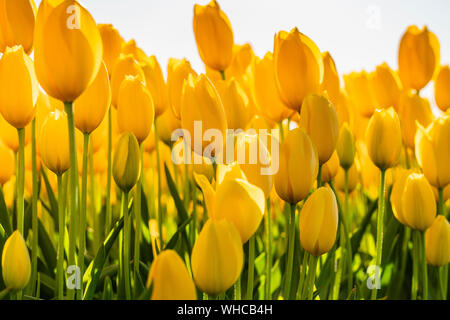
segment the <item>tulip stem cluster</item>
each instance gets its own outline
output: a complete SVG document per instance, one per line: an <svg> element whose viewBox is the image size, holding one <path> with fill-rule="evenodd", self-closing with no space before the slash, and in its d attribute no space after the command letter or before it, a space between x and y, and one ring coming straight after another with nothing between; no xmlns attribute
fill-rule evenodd
<svg viewBox="0 0 450 320"><path fill-rule="evenodd" d="M247 291L247 295L246 299L248 300L252 300L253 298L253 288L254 272L254 268L255 248L255 235L253 235L249 240L249 244L248 265L248 272Z"/></svg>
<svg viewBox="0 0 450 320"><path fill-rule="evenodd" d="M295 242L295 222L296 204L290 204L290 220L287 225L288 231L288 244L287 261L285 278L285 282L284 289L285 297L290 297L291 287L291 280L292 276L293 264Z"/></svg>
<svg viewBox="0 0 450 320"><path fill-rule="evenodd" d="M271 205L270 198L266 198L266 212L265 216L266 224L266 270L265 268L266 273L265 282L265 299L270 301L271 297L271 280L272 258L272 254L271 250L272 246L271 221L271 209L270 211Z"/></svg>

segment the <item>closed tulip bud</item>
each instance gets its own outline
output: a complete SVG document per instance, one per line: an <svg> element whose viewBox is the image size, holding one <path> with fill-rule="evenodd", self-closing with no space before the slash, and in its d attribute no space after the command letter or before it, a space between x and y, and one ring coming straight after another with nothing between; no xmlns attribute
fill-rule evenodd
<svg viewBox="0 0 450 320"><path fill-rule="evenodd" d="M447 114L437 118L425 129L421 126L419 124L415 139L415 154L418 162L425 176L430 183L437 188L443 188L450 183L450 166L448 165L450 162L450 151L448 147L450 144L450 118Z"/></svg>
<svg viewBox="0 0 450 320"><path fill-rule="evenodd" d="M265 199L264 192L256 186L251 184L245 180L239 179L226 179L217 187L216 196L216 209L215 218L219 220L225 219L233 223L239 232L242 243L246 243L257 230L262 220L264 214L265 204Z"/></svg>
<svg viewBox="0 0 450 320"><path fill-rule="evenodd" d="M359 175L356 164L355 162L348 170L348 190L350 194L357 186L359 179ZM345 192L345 173L344 168L340 167L335 177L335 180L336 188L342 192Z"/></svg>
<svg viewBox="0 0 450 320"><path fill-rule="evenodd" d="M430 227L434 220L436 215L436 204L433 191L429 183L422 174L412 173L405 179L401 200L401 209L404 220L409 227L416 230L424 231L429 227Z"/></svg>
<svg viewBox="0 0 450 320"><path fill-rule="evenodd" d="M31 272L31 266L29 253L25 242L20 232L16 230L11 235L4 244L2 256L2 273L4 282L6 287L16 291L24 289L30 280Z"/></svg>
<svg viewBox="0 0 450 320"><path fill-rule="evenodd" d="M102 48L102 38L95 22L90 13L75 0L68 0L61 3L49 11L42 8L46 6L41 3L36 20L35 39L35 53L34 51L36 73L41 85L48 94L61 101L70 102L79 97L83 92L94 80L101 65L103 53Z"/></svg>
<svg viewBox="0 0 450 320"><path fill-rule="evenodd" d="M344 76L345 88L356 110L361 116L366 117L371 117L376 108L376 104L375 98L371 89L370 83L369 76L366 71L363 71L358 73L354 72Z"/></svg>
<svg viewBox="0 0 450 320"><path fill-rule="evenodd" d="M140 173L140 151L138 141L132 132L127 132L122 134L115 148L112 171L113 177L116 183L122 191L129 192L136 183Z"/></svg>
<svg viewBox="0 0 450 320"><path fill-rule="evenodd" d="M369 122L366 133L366 142L368 150L368 153L372 161L381 171L395 166L399 163L402 144L400 122L397 114L392 107L388 109L376 110Z"/></svg>
<svg viewBox="0 0 450 320"><path fill-rule="evenodd" d="M21 46L16 46L12 48L7 48L0 61L0 111L7 122L16 128L23 128L31 121L35 114L36 110L35 106L39 95L39 84L36 78L34 71L33 63L30 57L25 54Z"/></svg>
<svg viewBox="0 0 450 320"><path fill-rule="evenodd" d="M321 180L323 183L327 183L334 179L338 172L339 166L339 159L336 150L332 155L329 160L322 165L322 169Z"/></svg>
<svg viewBox="0 0 450 320"><path fill-rule="evenodd" d="M341 167L347 170L353 165L356 151L355 140L353 134L350 129L348 123L344 123L339 132L336 148L337 154L339 158L339 162Z"/></svg>
<svg viewBox="0 0 450 320"><path fill-rule="evenodd" d="M198 51L201 58L206 66L217 71L224 71L231 64L233 56L233 48L234 40L233 31L229 19L220 8L218 3L214 0L212 0L208 5L202 6L195 3L194 7L193 28Z"/></svg>
<svg viewBox="0 0 450 320"><path fill-rule="evenodd" d="M274 62L272 53L267 52L263 59L255 58L253 66L254 77L253 78L253 85L252 89L257 107L264 117L276 122L280 122L294 112L290 109L286 108L279 94L275 78Z"/></svg>
<svg viewBox="0 0 450 320"><path fill-rule="evenodd" d="M70 157L69 146L68 125L66 113L57 110L49 114L42 126L40 134L40 151L41 157L46 167L56 174L61 175L70 168Z"/></svg>
<svg viewBox="0 0 450 320"><path fill-rule="evenodd" d="M442 66L436 78L434 87L435 99L437 105L441 110L446 111L450 108L450 66Z"/></svg>
<svg viewBox="0 0 450 320"><path fill-rule="evenodd" d="M0 185L2 186L11 179L15 172L15 157L13 151L10 149L0 140Z"/></svg>
<svg viewBox="0 0 450 320"><path fill-rule="evenodd" d="M304 128L311 138L317 150L319 158L319 161L321 165L329 160L335 149L339 131L337 114L335 108L326 97L313 94L306 97L303 102L300 117L300 127Z"/></svg>
<svg viewBox="0 0 450 320"><path fill-rule="evenodd" d="M115 64L121 53L122 49L122 45L124 41L117 29L112 26L114 25L108 24L99 24L98 27L102 39L103 49L103 60L107 68L109 77L111 77Z"/></svg>
<svg viewBox="0 0 450 320"><path fill-rule="evenodd" d="M377 66L375 71L370 75L371 86L378 108L386 108L393 107L398 111L398 104L401 91L400 81L394 71L385 63Z"/></svg>
<svg viewBox="0 0 450 320"><path fill-rule="evenodd" d="M437 37L425 27L421 31L417 26L413 25L408 27L406 31L403 35L400 42L398 56L398 60L399 76L404 87L409 89L422 90L432 78L435 72L435 69L440 65L440 46Z"/></svg>
<svg viewBox="0 0 450 320"><path fill-rule="evenodd" d="M306 132L302 128L297 128L288 132L280 146L279 165L279 169L275 176L274 184L277 194L285 201L292 203L296 203L302 200L307 196L313 185L318 173L318 167L319 161L317 152L311 140Z"/></svg>
<svg viewBox="0 0 450 320"><path fill-rule="evenodd" d="M241 239L237 230L233 224L226 220L215 220L209 219L203 227L193 247L191 258L192 271L195 283L200 290L209 294L215 296L225 291L233 285L239 277L241 273L243 265L243 251Z"/></svg>
<svg viewBox="0 0 450 320"><path fill-rule="evenodd" d="M321 84L321 91L324 92L326 91L330 99L334 105L339 102L340 94L340 79L336 67L334 60L328 52L324 52L322 55L323 60L324 70L323 80Z"/></svg>
<svg viewBox="0 0 450 320"><path fill-rule="evenodd" d="M215 82L215 86L220 96L224 109L226 117L228 128L233 130L240 129L245 129L250 119L249 100L246 94L239 83L233 78L232 79L223 81L224 80L219 80Z"/></svg>
<svg viewBox="0 0 450 320"><path fill-rule="evenodd" d="M154 121L154 107L152 98L144 84L140 81L138 77L126 76L120 88L118 100L117 113L117 118L119 130L122 132L133 132L139 143L140 144L146 139L150 132Z"/></svg>
<svg viewBox="0 0 450 320"><path fill-rule="evenodd" d="M332 190L328 187L321 187L313 192L304 203L299 216L300 234L300 241L303 248L313 256L319 256L329 251L335 243L338 224L338 211L336 199Z"/></svg>
<svg viewBox="0 0 450 320"><path fill-rule="evenodd" d="M433 121L434 117L429 101L425 98L423 98L416 94L410 93L406 93L400 98L399 117L401 124L402 136L404 144L409 148L414 149L415 143L414 139L417 131L417 123L425 127L427 127Z"/></svg>
<svg viewBox="0 0 450 320"><path fill-rule="evenodd" d="M147 287L152 286L152 291L151 300L196 300L197 296L195 286L183 261L174 250L164 250L156 257L152 264L147 281Z"/></svg>
<svg viewBox="0 0 450 320"><path fill-rule="evenodd" d="M145 76L140 64L136 61L132 55L124 55L122 53L114 66L113 71L111 77L111 86L112 100L111 102L114 107L117 108L118 101L120 89L123 82L126 76L134 76L138 78L142 82L145 84Z"/></svg>
<svg viewBox="0 0 450 320"><path fill-rule="evenodd" d="M216 130L222 136L215 139L222 139L222 141L214 141L217 147L210 153L213 157L222 152L226 145L225 142L227 128L226 117L220 96L208 78L203 74L195 79L191 74L185 82L181 102L181 107L180 111L182 128L190 133L191 137L191 141L187 141L193 151L203 156L203 149L207 147L211 142L203 140L201 145L194 145L194 121L201 121L203 133L210 129Z"/></svg>
<svg viewBox="0 0 450 320"><path fill-rule="evenodd" d="M146 81L146 85L152 97L154 102L155 112L155 116L158 117L163 114L166 110L168 106L167 88L161 68L155 56L151 56L140 64L144 73Z"/></svg>
<svg viewBox="0 0 450 320"><path fill-rule="evenodd" d="M197 74L192 68L189 62L185 59L181 60L170 58L168 63L167 70L167 84L169 103L174 114L177 119L180 119L180 112L181 98L183 90L184 81L187 80L190 74L197 76Z"/></svg>
<svg viewBox="0 0 450 320"><path fill-rule="evenodd" d="M299 111L302 106L303 100L308 94L319 92L323 77L324 72L323 59L320 51L314 42L305 35L299 32L297 28L293 28L289 33L283 31L277 34L275 38L274 50L275 72L275 76L280 94L287 107L294 110Z"/></svg>
<svg viewBox="0 0 450 320"><path fill-rule="evenodd" d="M36 6L33 0L0 0L0 52L3 52L7 47L11 47L17 45L21 45L27 54L31 53L33 46L33 35L36 16Z"/></svg>
<svg viewBox="0 0 450 320"><path fill-rule="evenodd" d="M428 264L434 266L438 267L443 266L450 262L450 225L447 219L443 215L438 215L429 229L426 230L425 237L426 259Z"/></svg>
<svg viewBox="0 0 450 320"><path fill-rule="evenodd" d="M104 118L107 111L111 103L111 91L108 74L105 64L103 62L94 81L83 93L80 97L75 100L74 105L74 117L75 125L82 133L90 133L98 127Z"/></svg>

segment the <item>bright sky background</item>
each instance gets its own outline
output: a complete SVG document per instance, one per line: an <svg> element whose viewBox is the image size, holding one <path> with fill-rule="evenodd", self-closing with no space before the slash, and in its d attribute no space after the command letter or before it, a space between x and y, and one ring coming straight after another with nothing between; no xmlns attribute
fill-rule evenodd
<svg viewBox="0 0 450 320"><path fill-rule="evenodd" d="M450 1L445 0L424 1L420 0L288 0L219 0L220 6L230 19L234 32L235 42L239 44L249 42L258 56L263 56L266 51L273 49L273 35L280 30L289 30L294 26L313 39L322 51L329 51L334 58L340 74L362 69L371 70L377 65L385 61L393 68L397 68L397 53L399 40L408 25L415 24L421 27L426 24L438 37L441 44L441 59L443 64L450 64ZM192 28L193 7L195 3L206 4L210 0L79 0L90 12L98 23L112 23L127 41L132 38L150 55L156 55L164 71L169 57L187 58L196 70L202 72L204 68L197 51ZM424 94L431 97L433 88L428 87Z"/></svg>

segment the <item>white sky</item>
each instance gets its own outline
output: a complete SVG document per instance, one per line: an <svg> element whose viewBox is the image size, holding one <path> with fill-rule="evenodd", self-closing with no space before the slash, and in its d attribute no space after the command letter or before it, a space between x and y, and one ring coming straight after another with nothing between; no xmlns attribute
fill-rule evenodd
<svg viewBox="0 0 450 320"><path fill-rule="evenodd" d="M230 19L234 32L235 42L240 44L249 42L258 56L263 56L265 52L273 49L273 35L280 30L289 30L294 26L313 39L322 51L329 51L334 58L340 74L362 69L371 70L377 65L385 61L393 68L397 68L397 54L399 39L409 24L426 25L438 36L441 44L441 59L443 64L450 64L450 1L446 0L423 1L419 0L251 0L219 0L220 6ZM206 4L210 0L81 0L80 2L91 12L97 23L112 23L127 41L133 37L139 46L148 54L155 54L165 72L167 62L170 57L182 58L186 57L197 71L202 72L204 68L197 51L192 28L193 7L195 3ZM432 96L432 87L424 91L425 96Z"/></svg>

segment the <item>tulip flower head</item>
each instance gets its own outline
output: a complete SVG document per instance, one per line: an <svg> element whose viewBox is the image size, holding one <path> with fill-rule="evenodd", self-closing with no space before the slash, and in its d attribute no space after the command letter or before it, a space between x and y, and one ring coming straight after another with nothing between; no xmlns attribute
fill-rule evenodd
<svg viewBox="0 0 450 320"><path fill-rule="evenodd" d="M435 100L437 105L441 110L446 111L450 108L450 68L447 64L447 66L442 66L436 78L435 83L434 89L435 95Z"/></svg>
<svg viewBox="0 0 450 320"><path fill-rule="evenodd" d="M6 287L16 291L24 289L30 280L31 272L31 264L28 249L24 240L20 232L16 230L12 234L6 241L3 248L2 257L2 275Z"/></svg>
<svg viewBox="0 0 450 320"><path fill-rule="evenodd" d="M129 192L136 183L140 174L140 154L139 145L137 140L133 133L125 132L121 136L116 146L113 161L112 174L116 183L122 191Z"/></svg>
<svg viewBox="0 0 450 320"><path fill-rule="evenodd" d="M349 127L348 123L344 123L339 132L336 148L337 154L339 158L339 163L341 167L347 170L353 165L356 151L355 140L353 135Z"/></svg>
<svg viewBox="0 0 450 320"><path fill-rule="evenodd" d="M443 215L438 215L431 226L426 230L425 237L426 259L428 264L434 266L443 266L450 262L450 225L447 219Z"/></svg>
<svg viewBox="0 0 450 320"><path fill-rule="evenodd" d="M98 27L102 39L103 49L103 60L107 68L109 77L111 77L113 70L115 64L121 53L122 49L122 45L124 41L117 29L113 25L109 24L99 24Z"/></svg>

